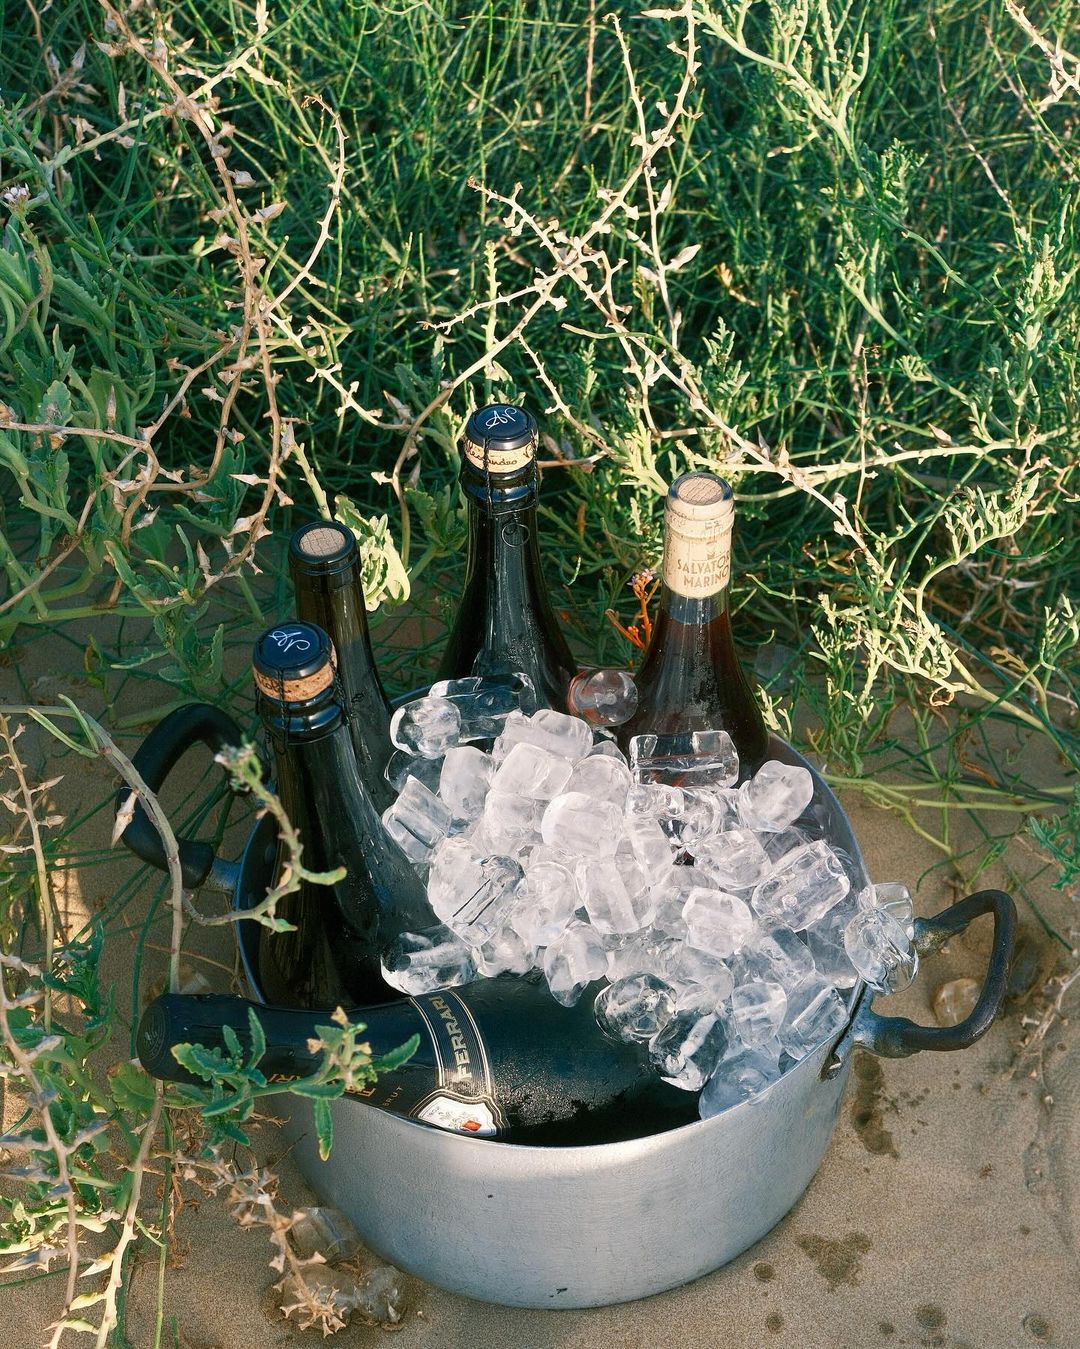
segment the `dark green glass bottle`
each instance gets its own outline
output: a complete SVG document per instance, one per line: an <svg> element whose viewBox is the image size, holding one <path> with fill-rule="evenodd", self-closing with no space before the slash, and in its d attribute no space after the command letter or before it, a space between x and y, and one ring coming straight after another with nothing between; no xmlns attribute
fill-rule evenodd
<svg viewBox="0 0 1080 1349"><path fill-rule="evenodd" d="M451 1131L525 1144L566 1145L612 1142L663 1131L698 1119L697 1095L668 1086L656 1077L642 1048L608 1041L595 1022L591 991L572 1009L557 1005L542 982L502 977L376 1006L350 1009L350 1019L366 1025L365 1037L377 1057L419 1035L419 1047L411 1059L355 1098L384 1109ZM259 1067L267 1077L294 1078L312 1073L319 1060L308 1045L330 1014L269 1007L226 996L165 994L149 1005L139 1026L137 1048L145 1070L166 1080L191 1081L170 1052L172 1044L189 1043L224 1048L223 1028L230 1025L245 1048L251 1043L247 1012L253 1008L266 1037L267 1052Z"/></svg>
<svg viewBox="0 0 1080 1349"><path fill-rule="evenodd" d="M566 689L577 668L554 614L543 576L538 545L537 508L536 423L526 411L510 405L496 404L476 410L468 421L463 442L461 480L468 504L469 540L464 589L439 670L439 679L524 672L534 684L539 705L566 711Z"/></svg>
<svg viewBox="0 0 1080 1349"><path fill-rule="evenodd" d="M362 778L379 811L391 804L394 795L383 774L393 751L389 732L390 710L372 651L363 592L361 560L352 531L335 521L319 520L298 527L290 539L288 554L298 619L322 628L328 634L337 657L337 673L345 693L351 732Z"/></svg>
<svg viewBox="0 0 1080 1349"><path fill-rule="evenodd" d="M728 607L734 503L730 484L712 473L696 472L683 475L671 485L666 500L663 581L659 611L646 655L637 674L638 707L633 717L617 729L617 740L624 750L637 735L676 736L701 730L726 730L737 747L742 771L754 771L768 755L768 734L761 709L734 650Z"/></svg>
<svg viewBox="0 0 1080 1349"><path fill-rule="evenodd" d="M275 1002L304 1007L375 1001L401 996L382 982L379 956L402 931L421 931L439 923L428 904L422 880L384 828L361 774L345 710L345 695L333 665L333 649L325 632L313 625L290 621L267 630L256 643L253 662L258 711L274 753L276 789L301 842L304 867L314 873L346 867L346 878L327 886L306 882L278 902L277 913L295 926L294 932L260 932L258 971L261 985Z"/></svg>

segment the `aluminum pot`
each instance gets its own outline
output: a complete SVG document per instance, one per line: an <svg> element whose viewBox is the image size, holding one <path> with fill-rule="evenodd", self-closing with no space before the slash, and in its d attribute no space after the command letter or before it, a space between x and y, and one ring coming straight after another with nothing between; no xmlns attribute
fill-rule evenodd
<svg viewBox="0 0 1080 1349"><path fill-rule="evenodd" d="M328 1162L319 1160L309 1102L284 1094L275 1101L304 1176L321 1198L347 1213L371 1248L384 1258L440 1286L479 1299L512 1306L576 1308L613 1304L668 1290L718 1268L754 1244L788 1212L811 1181L830 1142L856 1045L886 1057L967 1047L988 1029L1003 999L1015 925L1014 903L1001 891L985 889L914 925L919 954L928 955L985 912L994 914L993 944L981 993L972 1015L953 1028L928 1027L873 1012L871 993L860 985L851 992L848 1023L842 1033L794 1066L760 1096L718 1116L660 1134L612 1144L558 1148L527 1147L447 1133L345 1097L331 1103L335 1142ZM238 862L222 861L208 845L183 839L179 852L186 887L205 885L227 892L239 911L258 903L275 876L277 848L272 819L257 823ZM209 705L191 705L171 714L151 732L133 760L148 786L158 790L184 751L199 740L215 750L240 741L231 719ZM866 875L855 838L839 803L814 769L783 740L772 737L772 757L809 768L816 781L815 809L833 845L847 851L858 874ZM139 810L125 833L125 842L144 860L164 869L164 851L150 820ZM255 923L237 923L239 948L253 996L258 998L258 942L274 939Z"/></svg>

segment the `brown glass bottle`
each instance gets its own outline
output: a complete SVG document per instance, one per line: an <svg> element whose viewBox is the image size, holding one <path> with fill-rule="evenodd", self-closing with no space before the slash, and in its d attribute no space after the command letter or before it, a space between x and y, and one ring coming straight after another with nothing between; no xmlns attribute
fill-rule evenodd
<svg viewBox="0 0 1080 1349"><path fill-rule="evenodd" d="M475 411L467 424L463 446L461 481L468 505L469 537L465 584L438 673L440 679L523 672L534 684L538 705L566 711L566 688L577 667L554 615L541 567L536 514L538 482L535 458L536 424L527 412L511 405L495 404Z"/></svg>
<svg viewBox="0 0 1080 1349"><path fill-rule="evenodd" d="M374 803L381 812L395 797L383 774L393 751L389 732L390 708L380 681L371 645L362 582L361 560L353 533L339 522L319 520L300 526L290 538L288 554L298 619L322 628L328 634L337 658L337 674L345 693L349 724L361 775Z"/></svg>
<svg viewBox="0 0 1080 1349"><path fill-rule="evenodd" d="M676 735L704 730L726 730L735 744L743 771L754 771L768 755L768 735L762 712L735 653L728 610L733 502L731 486L714 474L698 471L680 476L669 490L666 503L663 578L659 611L647 652L637 675L638 707L633 717L617 729L618 741L625 750L632 737L645 734Z"/></svg>
<svg viewBox="0 0 1080 1349"><path fill-rule="evenodd" d="M293 925L292 931L259 933L258 964L259 983L275 1002L302 1007L381 1001L401 996L381 980L380 956L403 931L422 931L439 923L428 904L423 882L384 827L363 780L345 712L345 695L334 669L332 645L320 627L290 621L267 630L257 641L253 660L258 712L273 749L275 788L300 839L304 868L317 873L345 867L345 877L326 886L307 881L278 901L277 915Z"/></svg>

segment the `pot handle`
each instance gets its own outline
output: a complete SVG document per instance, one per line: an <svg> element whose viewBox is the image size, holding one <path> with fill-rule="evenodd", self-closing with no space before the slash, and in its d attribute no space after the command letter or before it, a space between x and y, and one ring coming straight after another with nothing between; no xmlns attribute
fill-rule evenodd
<svg viewBox="0 0 1080 1349"><path fill-rule="evenodd" d="M962 932L975 918L991 912L994 917L994 937L984 981L977 1003L969 1016L955 1026L933 1027L919 1025L905 1017L883 1017L872 1010L873 995L867 996L826 1062L822 1075L827 1078L834 1077L856 1045L882 1057L904 1057L923 1050L949 1051L967 1048L987 1031L1001 1007L1005 995L1015 933L1016 913L1012 899L1004 892L992 889L979 891L954 904L932 918L915 920L914 946L921 957L936 952L946 941Z"/></svg>
<svg viewBox="0 0 1080 1349"><path fill-rule="evenodd" d="M199 703L182 706L168 715L151 730L132 758L133 765L151 791L158 793L175 765L189 748L200 742L216 753L227 747L240 745L243 739L241 731L232 718L212 705ZM217 859L211 844L187 839L177 839L183 887L194 890L215 874L219 888L231 891L235 879L228 864ZM140 860L164 871L169 868L161 836L141 804L137 803L131 820L121 835L122 841ZM129 799L130 789L122 785L117 795L116 808L117 814Z"/></svg>

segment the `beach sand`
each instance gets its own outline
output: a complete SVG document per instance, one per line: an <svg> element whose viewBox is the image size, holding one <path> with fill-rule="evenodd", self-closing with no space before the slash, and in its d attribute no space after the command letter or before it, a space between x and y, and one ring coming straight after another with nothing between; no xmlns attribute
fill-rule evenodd
<svg viewBox="0 0 1080 1349"><path fill-rule="evenodd" d="M1079 982L1035 1052L1020 1050L1026 1019L1039 1018L1046 976L1073 963L1019 900L1020 927L1034 982L976 1046L957 1054L923 1054L904 1060L857 1059L831 1146L808 1191L779 1226L737 1260L694 1284L635 1303L587 1311L512 1310L471 1301L408 1277L406 1316L391 1340L397 1349L578 1346L796 1346L800 1349L888 1349L901 1345L1012 1349L1037 1344L1080 1345L1080 1287L1077 1234L1080 1193L1080 1057ZM302 1332L276 1308L266 1229L238 1227L223 1201L187 1186L163 1283L163 1345L197 1349L270 1349L319 1341L316 1331ZM843 799L873 878L905 880L916 894L918 912L931 915L959 896L954 875L934 847L897 817L850 791ZM20 741L32 773L66 773L52 797L69 814L105 798L115 777L106 764L75 760L34 729ZM990 938L986 918L926 963L915 985L887 1007L932 1024L931 994L945 979L982 973ZM2 1349L29 1349L42 1343L62 1297L63 1274L0 1290ZM135 862L120 848L93 867L54 875L58 901L74 919L104 905L135 872ZM29 646L21 677L37 703L51 703L66 692L94 712L102 695L79 675L53 673L72 665L70 649L50 641ZM153 1346L160 1269L155 1246L143 1241L129 1269L126 1293L126 1342L134 1349ZM128 1016L134 946L157 879L150 876L124 911L128 931L110 938L107 957L121 1015ZM279 1130L267 1124L254 1131L257 1159L278 1173L280 1210L317 1202L283 1149ZM228 931L193 932L190 959L217 988L226 989L235 963ZM1076 918L1075 904L1037 877L1028 888L1047 919L1068 937ZM1040 871L1040 858L1020 842L979 880L1011 889L1009 870L1024 880ZM165 974L168 927L164 917L155 925L140 986L143 995ZM78 827L79 847L108 849L111 815L104 809ZM207 759L193 754L176 776L181 790L167 795L170 809L209 772ZM381 1344L389 1331L353 1324L331 1341L344 1347ZM161 694L161 684L133 689L121 710L130 717ZM957 852L974 837L960 814L953 812ZM10 671L2 671L4 702L23 701ZM232 829L223 851L236 851L244 829ZM221 901L199 896L207 911Z"/></svg>

